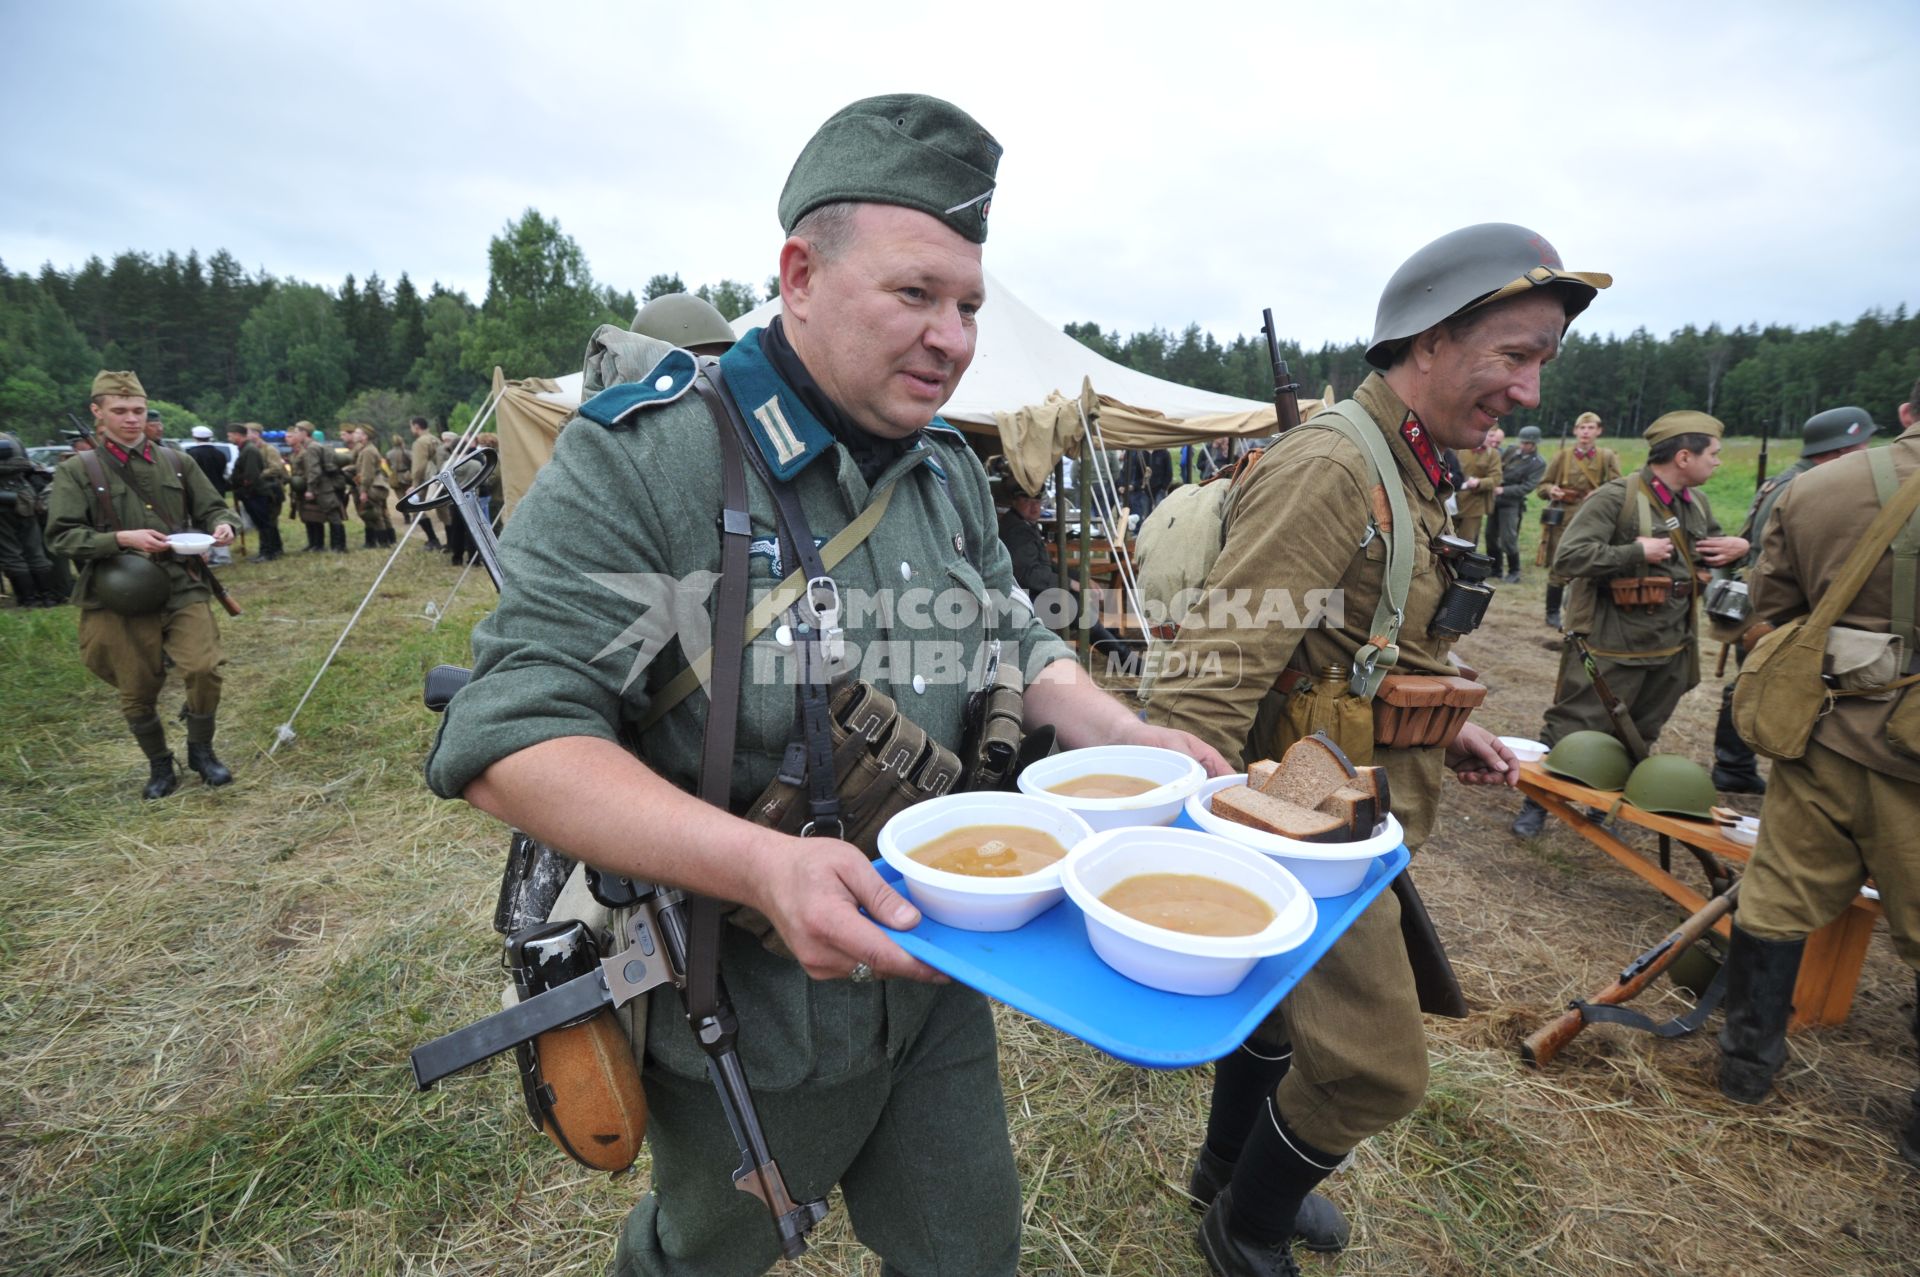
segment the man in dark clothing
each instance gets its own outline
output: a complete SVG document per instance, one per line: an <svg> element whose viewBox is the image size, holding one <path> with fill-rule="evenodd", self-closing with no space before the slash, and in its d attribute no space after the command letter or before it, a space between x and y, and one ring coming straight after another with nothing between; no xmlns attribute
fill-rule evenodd
<svg viewBox="0 0 1920 1277"><path fill-rule="evenodd" d="M1166 496L1172 485L1172 467L1170 453L1165 449L1153 449L1147 453L1148 494L1147 515L1151 513Z"/></svg>
<svg viewBox="0 0 1920 1277"><path fill-rule="evenodd" d="M211 428L201 425L192 428L191 435L194 442L185 449L186 453L199 465L216 491L223 496L229 492L227 473L229 459L226 451L214 443Z"/></svg>
<svg viewBox="0 0 1920 1277"><path fill-rule="evenodd" d="M1042 503L1039 497L1015 495L998 523L998 535L1009 554L1014 580L1036 604L1036 613L1042 621L1066 636L1074 623L1077 609L1048 608L1038 605L1042 595L1058 589L1058 579L1040 525ZM1094 650L1121 658L1121 669L1126 672L1135 672L1133 653L1127 645L1096 619L1091 626L1091 639ZM1069 577L1067 588L1077 593L1080 588L1079 580Z"/></svg>
<svg viewBox="0 0 1920 1277"><path fill-rule="evenodd" d="M1541 435L1537 427L1527 426L1520 430L1517 443L1502 449L1502 479L1495 491L1493 523L1488 536L1488 552L1494 563L1494 575L1510 583L1520 582L1519 531L1527 499L1545 473L1545 460L1537 453Z"/></svg>

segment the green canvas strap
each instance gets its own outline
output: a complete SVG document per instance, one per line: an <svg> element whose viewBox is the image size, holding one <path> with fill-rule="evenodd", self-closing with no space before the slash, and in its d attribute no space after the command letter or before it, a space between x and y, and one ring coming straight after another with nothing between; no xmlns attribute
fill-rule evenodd
<svg viewBox="0 0 1920 1277"><path fill-rule="evenodd" d="M821 547L821 563L829 572L873 532L884 516L898 482L898 478L880 491L861 514ZM790 574L749 612L746 621L744 643L749 644L800 598L806 589L807 575L803 569ZM653 700L638 728L643 731L653 726L704 681L712 663L711 649L675 676Z"/></svg>
<svg viewBox="0 0 1920 1277"><path fill-rule="evenodd" d="M1386 542L1386 569L1382 592L1369 631L1370 638L1353 655L1350 686L1354 695L1370 701L1383 680L1399 661L1397 638L1404 621L1414 556L1412 519L1398 469L1382 431L1359 404L1349 398L1305 424L1336 430L1354 444L1368 463L1371 480L1386 492L1391 523ZM1368 540L1384 531L1370 512Z"/></svg>
<svg viewBox="0 0 1920 1277"><path fill-rule="evenodd" d="M1920 571L1920 514L1915 514L1895 537L1891 547L1894 558L1892 584L1891 632L1900 637L1910 658L1916 651L1916 571ZM1881 448L1869 451L1869 463L1880 504L1884 507L1892 503L1899 489L1889 449Z"/></svg>

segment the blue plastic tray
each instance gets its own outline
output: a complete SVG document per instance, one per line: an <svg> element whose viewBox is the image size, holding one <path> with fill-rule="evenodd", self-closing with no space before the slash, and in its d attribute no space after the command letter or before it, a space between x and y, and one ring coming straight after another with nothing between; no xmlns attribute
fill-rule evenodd
<svg viewBox="0 0 1920 1277"><path fill-rule="evenodd" d="M911 931L891 933L904 950L962 983L1124 1061L1151 1068L1185 1068L1221 1058L1241 1043L1410 861L1405 845L1375 860L1360 888L1346 895L1317 900L1318 922L1309 940L1292 951L1259 961L1234 992L1205 998L1164 992L1136 983L1105 965L1088 943L1082 911L1068 898L1017 931L990 933L954 929L926 917ZM874 866L891 883L898 884L899 873L880 860Z"/></svg>

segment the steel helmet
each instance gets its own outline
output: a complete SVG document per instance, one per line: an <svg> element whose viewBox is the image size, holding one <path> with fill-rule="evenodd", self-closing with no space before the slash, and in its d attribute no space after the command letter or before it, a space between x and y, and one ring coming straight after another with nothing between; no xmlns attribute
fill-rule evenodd
<svg viewBox="0 0 1920 1277"><path fill-rule="evenodd" d="M0 471L6 471L31 468L31 462L17 438L10 433L0 432Z"/></svg>
<svg viewBox="0 0 1920 1277"><path fill-rule="evenodd" d="M127 616L148 615L162 610L171 594L172 586L169 572L153 560L137 554L123 553L109 559L93 568L90 578L92 596L110 611Z"/></svg>
<svg viewBox="0 0 1920 1277"><path fill-rule="evenodd" d="M1565 271L1560 254L1541 236L1524 227L1503 223L1482 223L1451 232L1420 249L1398 268L1387 284L1379 300L1374 334L1365 355L1376 368L1390 367L1400 344L1450 317L1541 287L1558 287L1570 322L1613 280L1606 273Z"/></svg>
<svg viewBox="0 0 1920 1277"><path fill-rule="evenodd" d="M1717 801L1717 792L1707 769L1690 759L1670 754L1653 754L1635 767L1625 786L1626 801L1645 811L1706 820L1711 819L1710 809Z"/></svg>
<svg viewBox="0 0 1920 1277"><path fill-rule="evenodd" d="M1877 427L1869 414L1861 408L1849 406L1827 410L1807 419L1802 428L1802 457L1807 458L1867 443L1877 431Z"/></svg>
<svg viewBox="0 0 1920 1277"><path fill-rule="evenodd" d="M631 326L632 331L685 348L711 344L733 345L736 336L726 318L709 303L692 294L676 293L659 296L646 303L637 313Z"/></svg>
<svg viewBox="0 0 1920 1277"><path fill-rule="evenodd" d="M1632 766L1626 745L1607 732L1584 730L1571 733L1557 742L1543 760L1543 767L1552 774L1576 781L1595 789L1609 791L1619 790L1628 779Z"/></svg>
<svg viewBox="0 0 1920 1277"><path fill-rule="evenodd" d="M1529 425L1522 428L1518 433L1518 439L1522 442L1529 442L1537 444L1541 441L1542 435L1538 427Z"/></svg>

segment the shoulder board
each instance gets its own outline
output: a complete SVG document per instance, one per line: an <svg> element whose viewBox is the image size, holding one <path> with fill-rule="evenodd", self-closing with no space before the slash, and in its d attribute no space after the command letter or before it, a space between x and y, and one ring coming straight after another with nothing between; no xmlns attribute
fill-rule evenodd
<svg viewBox="0 0 1920 1277"><path fill-rule="evenodd" d="M580 406L580 415L603 426L611 428L632 424L637 414L647 409L675 402L693 388L697 366L695 357L688 351L674 348L641 378L609 387Z"/></svg>

